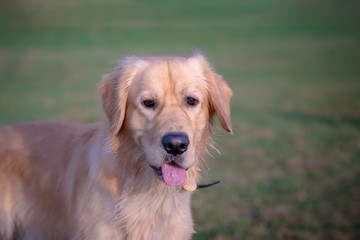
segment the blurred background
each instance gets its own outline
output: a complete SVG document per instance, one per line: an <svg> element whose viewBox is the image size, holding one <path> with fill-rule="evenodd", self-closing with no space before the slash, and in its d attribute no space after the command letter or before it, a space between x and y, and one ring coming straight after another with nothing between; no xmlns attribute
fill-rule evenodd
<svg viewBox="0 0 360 240"><path fill-rule="evenodd" d="M60 120L86 123L101 121L103 117L96 86L102 74L110 72L119 58L128 55L190 55L195 48L205 53L218 73L222 74L233 90L232 109L233 137L220 129L216 131L216 145L223 155L215 153L208 160L208 168L202 173L204 181L218 179L223 182L211 188L196 191L193 196L193 210L196 232L194 239L360 239L360 1L310 0L181 0L61 0L0 0L0 124L10 124L26 121Z"/></svg>

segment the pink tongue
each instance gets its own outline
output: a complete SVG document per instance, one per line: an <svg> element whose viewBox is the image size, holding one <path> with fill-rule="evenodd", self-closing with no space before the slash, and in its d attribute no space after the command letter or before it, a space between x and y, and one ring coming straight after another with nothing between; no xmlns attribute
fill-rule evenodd
<svg viewBox="0 0 360 240"><path fill-rule="evenodd" d="M163 164L161 167L164 180L168 185L175 186L181 185L185 182L186 178L186 170L178 166L167 164Z"/></svg>

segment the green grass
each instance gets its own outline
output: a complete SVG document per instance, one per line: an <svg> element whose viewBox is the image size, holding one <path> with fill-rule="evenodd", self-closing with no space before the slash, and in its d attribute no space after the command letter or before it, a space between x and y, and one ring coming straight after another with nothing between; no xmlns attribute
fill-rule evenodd
<svg viewBox="0 0 360 240"><path fill-rule="evenodd" d="M213 188L196 191L193 198L193 209L197 233L193 239L356 239L360 236L360 56L359 3L355 1L286 1L190 0L122 1L108 0L74 1L16 0L10 1L0 0L0 125L26 121L63 120L87 123L104 119L95 87L102 74L110 72L119 58L129 54L145 55L170 54L190 55L192 49L200 49L206 54L216 69L228 81L234 92L232 107L233 137L217 130L216 143L222 154L208 160L209 169L203 172L203 180L221 179L222 183Z"/></svg>

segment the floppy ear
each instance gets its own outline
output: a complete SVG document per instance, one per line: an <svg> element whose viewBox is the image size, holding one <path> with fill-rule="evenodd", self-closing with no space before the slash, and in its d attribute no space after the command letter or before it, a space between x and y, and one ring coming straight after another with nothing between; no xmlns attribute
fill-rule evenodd
<svg viewBox="0 0 360 240"><path fill-rule="evenodd" d="M211 116L215 113L217 114L221 125L226 131L232 133L231 121L230 116L230 99L232 95L232 91L221 75L216 74L209 63L204 56L200 54L197 54L193 56L188 60L197 61L202 69L202 72L207 82L208 86L208 90Z"/></svg>
<svg viewBox="0 0 360 240"><path fill-rule="evenodd" d="M101 97L103 109L109 121L111 129L114 135L117 135L120 131L123 124L125 118L126 106L128 95L129 87L131 84L133 77L138 73L140 69L143 69L145 61L143 59L133 56L120 60L119 64L112 73L103 75L102 79L98 86L98 91Z"/></svg>

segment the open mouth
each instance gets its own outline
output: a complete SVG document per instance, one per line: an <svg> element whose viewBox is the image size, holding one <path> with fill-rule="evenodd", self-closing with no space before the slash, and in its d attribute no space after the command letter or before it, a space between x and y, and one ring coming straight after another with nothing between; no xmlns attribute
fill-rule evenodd
<svg viewBox="0 0 360 240"><path fill-rule="evenodd" d="M186 169L183 168L177 164L173 161L173 162L163 164L161 167L155 167L150 165L154 170L157 176L167 184L171 186L178 186L184 184L184 183L186 179Z"/></svg>
<svg viewBox="0 0 360 240"><path fill-rule="evenodd" d="M156 175L162 180L164 180L162 171L161 167L155 167L151 165L150 165L155 171Z"/></svg>

